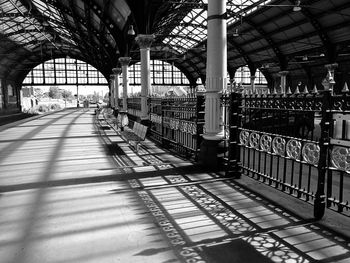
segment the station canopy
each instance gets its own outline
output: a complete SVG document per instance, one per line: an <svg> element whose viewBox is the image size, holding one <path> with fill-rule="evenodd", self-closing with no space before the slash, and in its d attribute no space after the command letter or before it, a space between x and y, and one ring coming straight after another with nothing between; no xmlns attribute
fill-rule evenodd
<svg viewBox="0 0 350 263"><path fill-rule="evenodd" d="M108 79L114 67L118 67L118 57L131 56L131 63L137 63L140 59L139 48L134 38L139 34L152 34L156 37L151 48L151 58L166 61L176 65L194 84L198 78L205 80L206 66L207 16L208 0L30 0L0 0L0 77L12 79L21 82L32 68L50 59L66 57L82 60L94 66ZM350 68L350 1L346 0L227 0L226 20L227 24L228 72L233 76L236 69L247 65L253 73L258 68L269 80L281 71L288 70L292 76L308 78L325 73L324 64L338 62L338 71L346 75Z"/></svg>

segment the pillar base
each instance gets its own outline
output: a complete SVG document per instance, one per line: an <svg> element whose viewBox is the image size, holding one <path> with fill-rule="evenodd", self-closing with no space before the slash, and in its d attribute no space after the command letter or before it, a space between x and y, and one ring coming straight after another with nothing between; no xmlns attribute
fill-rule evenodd
<svg viewBox="0 0 350 263"><path fill-rule="evenodd" d="M207 140L204 138L202 142L200 147L199 160L200 165L211 170L217 170L219 167L219 162L218 155L219 151L218 151L220 140Z"/></svg>

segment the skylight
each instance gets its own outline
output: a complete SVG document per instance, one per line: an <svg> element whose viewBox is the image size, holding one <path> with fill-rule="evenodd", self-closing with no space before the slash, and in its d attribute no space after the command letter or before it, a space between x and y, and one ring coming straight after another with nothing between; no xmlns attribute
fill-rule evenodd
<svg viewBox="0 0 350 263"><path fill-rule="evenodd" d="M163 39L163 43L172 47L181 54L184 53L190 49L195 47L207 38L207 8L208 0L202 0L192 3L179 1L179 5L188 5L197 3L196 7L187 14L179 25L175 27L169 35ZM257 10L258 6L269 4L272 0L229 0L227 3L227 24L230 25L247 15Z"/></svg>
<svg viewBox="0 0 350 263"><path fill-rule="evenodd" d="M26 14L27 10L22 4L18 2L14 4L15 2L11 1L7 1L0 4L0 10L3 14L0 19L0 33L4 35L13 41L17 43L25 48L30 49L34 48L38 39L43 38L38 33L36 29L41 27L40 23L36 20L29 17L25 17L21 14Z"/></svg>
<svg viewBox="0 0 350 263"><path fill-rule="evenodd" d="M9 39L26 49L31 50L40 45L40 42L46 41L55 42L55 34L52 34L52 29L50 33L48 33L43 23L36 18L31 11L26 8L20 1L10 0L8 1L0 1L0 33ZM64 23L60 13L55 7L40 0L33 0L32 2L34 7L45 17L49 27L54 30L63 41L75 45L77 44L72 40L72 36L67 29L64 28Z"/></svg>

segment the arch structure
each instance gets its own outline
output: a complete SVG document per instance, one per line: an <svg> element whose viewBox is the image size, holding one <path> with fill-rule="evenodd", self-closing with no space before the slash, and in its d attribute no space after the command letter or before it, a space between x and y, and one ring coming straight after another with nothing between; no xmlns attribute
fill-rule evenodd
<svg viewBox="0 0 350 263"><path fill-rule="evenodd" d="M157 60L150 60L150 76L152 85L175 86L188 86L190 83L186 76L172 63L169 63L165 61ZM141 85L141 63L139 62L134 64L129 67L129 81L130 85Z"/></svg>
<svg viewBox="0 0 350 263"><path fill-rule="evenodd" d="M68 58L58 58L56 59L49 60L37 66L30 71L26 77L23 82L23 86L29 85L32 86L41 85L39 86L52 85L92 85L96 86L101 85L105 86L108 85L108 81L105 78L97 69L85 62L80 60Z"/></svg>
<svg viewBox="0 0 350 263"><path fill-rule="evenodd" d="M236 83L239 83L248 85L252 84L252 76L254 76L254 84L263 85L267 85L267 81L265 77L262 72L258 69L256 70L255 74L252 74L248 66L243 66L239 68L238 68L235 73L234 78L233 78Z"/></svg>
<svg viewBox="0 0 350 263"><path fill-rule="evenodd" d="M151 34L156 37L150 48L152 59L162 60L173 64L184 73L191 85L196 85L196 80L201 79L203 83L206 78L207 45L207 15L208 1L218 0L174 0L170 1L150 0L118 0L114 1L82 0L9 0L0 2L0 92L2 109L7 108L15 99L8 94L18 94L23 80L33 68L50 59L68 57L84 61L96 68L107 80L112 73L112 69L119 66L119 57L131 57L133 64L140 61L140 49L134 38L139 34ZM227 22L227 63L229 72L234 72L237 68L247 65L251 71L259 69L268 81L269 87L273 86L281 71L288 71L287 82L292 86L299 82L319 84L327 73L324 65L338 63L335 76L337 85L342 85L350 80L350 36L349 32L350 14L350 0L227 0L227 9L224 15ZM8 85L15 88L15 93L8 92Z"/></svg>

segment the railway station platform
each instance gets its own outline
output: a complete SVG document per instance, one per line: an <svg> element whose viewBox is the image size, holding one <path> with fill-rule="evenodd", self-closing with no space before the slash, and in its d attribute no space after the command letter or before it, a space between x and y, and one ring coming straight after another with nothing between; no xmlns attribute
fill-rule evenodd
<svg viewBox="0 0 350 263"><path fill-rule="evenodd" d="M313 221L311 205L276 192L246 178L238 179L225 178L220 172L208 172L190 161L173 154L146 139L137 153L102 116L96 116L93 109L68 109L35 118L0 126L0 263L90 263L124 262L141 263L209 262L227 263L235 262L242 263L285 262L290 263L325 262L350 263L350 221L348 217L327 212L321 221Z"/></svg>

